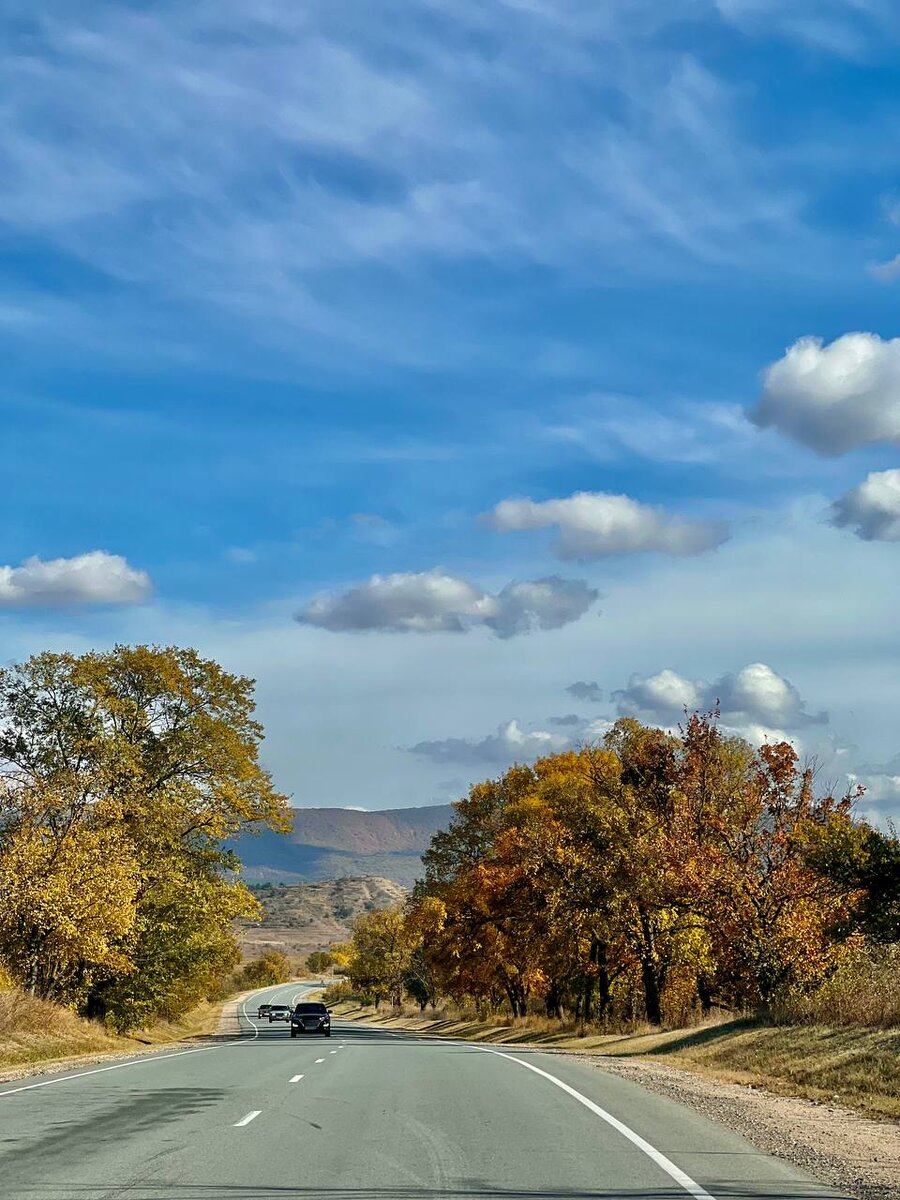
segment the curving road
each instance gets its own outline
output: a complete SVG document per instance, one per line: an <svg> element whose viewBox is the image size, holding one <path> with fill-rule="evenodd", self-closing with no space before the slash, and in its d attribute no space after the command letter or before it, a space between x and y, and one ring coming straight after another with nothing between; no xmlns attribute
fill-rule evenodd
<svg viewBox="0 0 900 1200"><path fill-rule="evenodd" d="M480 1200L742 1200L818 1200L840 1196L695 1113L632 1083L562 1056L429 1039L348 1023L336 1023L333 1037L290 1040L286 1026L256 1021L258 1001L290 1002L309 989L298 983L262 991L246 1004L240 1036L185 1050L0 1085L0 1195L5 1200Z"/></svg>

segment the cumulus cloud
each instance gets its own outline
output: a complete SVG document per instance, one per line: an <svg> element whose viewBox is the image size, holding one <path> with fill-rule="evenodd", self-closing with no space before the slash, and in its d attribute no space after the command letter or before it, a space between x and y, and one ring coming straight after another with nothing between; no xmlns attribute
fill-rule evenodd
<svg viewBox="0 0 900 1200"><path fill-rule="evenodd" d="M782 357L765 370L762 395L750 418L760 427L770 427L826 456L835 456L867 444L900 442L900 338L883 340L876 334L862 332L845 334L826 346L819 337L803 337L793 344Z"/></svg>
<svg viewBox="0 0 900 1200"><path fill-rule="evenodd" d="M568 498L537 502L528 498L504 500L482 518L485 524L501 532L531 530L556 527L559 532L554 548L558 557L565 560L595 559L611 555L656 552L679 556L699 554L721 544L727 536L727 527L720 522L690 521L669 514L663 509L643 504L622 494L579 492Z"/></svg>
<svg viewBox="0 0 900 1200"><path fill-rule="evenodd" d="M123 557L96 550L75 557L43 560L36 556L27 559L18 567L0 566L0 607L61 606L76 604L127 604L138 603L148 598L152 590L150 578L145 572L132 568Z"/></svg>
<svg viewBox="0 0 900 1200"><path fill-rule="evenodd" d="M566 687L565 691L574 698L580 700L595 703L600 703L603 699L603 692L599 685L593 681L578 681Z"/></svg>
<svg viewBox="0 0 900 1200"><path fill-rule="evenodd" d="M410 752L440 764L455 764L474 767L485 765L504 767L514 762L531 762L542 756L561 752L580 744L597 741L609 729L610 722L602 720L587 722L575 716L573 724L570 718L551 718L546 724L572 726L572 732L560 733L542 729L524 730L516 719L500 725L496 732L479 739L451 738L433 741L424 741L410 747Z"/></svg>
<svg viewBox="0 0 900 1200"><path fill-rule="evenodd" d="M480 625L491 629L498 637L507 638L536 629L557 629L581 617L600 594L582 581L550 577L532 581L512 581L495 595L485 593L467 581L435 568L427 572L374 575L366 582L344 592L318 597L296 616L299 622L338 632L355 632L373 630L392 632L463 632Z"/></svg>
<svg viewBox="0 0 900 1200"><path fill-rule="evenodd" d="M711 682L687 679L669 668L651 676L633 675L627 687L612 694L620 715L636 715L646 720L667 726L677 724L687 711L712 709L718 701L723 725L739 732L754 743L788 737L788 732L828 721L827 713L809 714L804 701L795 687L765 663L752 663L733 674L726 674Z"/></svg>
<svg viewBox="0 0 900 1200"><path fill-rule="evenodd" d="M410 748L411 753L427 758L436 763L470 765L484 764L503 765L515 761L531 761L542 755L555 753L565 748L569 743L568 736L541 730L524 731L515 719L500 726L495 733L479 739L451 738L433 741L422 741Z"/></svg>
<svg viewBox="0 0 900 1200"><path fill-rule="evenodd" d="M865 789L865 793L860 802L863 806L877 810L891 809L900 804L900 763L896 774L876 773L847 774L848 782L851 788L861 784Z"/></svg>
<svg viewBox="0 0 900 1200"><path fill-rule="evenodd" d="M831 524L837 527L852 527L859 538L869 541L900 541L900 469L891 469L880 472L869 473L863 482L840 497L832 507Z"/></svg>

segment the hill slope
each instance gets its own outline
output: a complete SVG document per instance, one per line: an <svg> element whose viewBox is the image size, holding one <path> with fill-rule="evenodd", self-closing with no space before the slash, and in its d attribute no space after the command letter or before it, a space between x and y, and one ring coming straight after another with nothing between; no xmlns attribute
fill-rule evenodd
<svg viewBox="0 0 900 1200"><path fill-rule="evenodd" d="M368 877L336 879L324 882L294 885L266 884L253 888L266 913L260 923L242 923L240 939L244 956L252 956L270 948L281 949L291 955L307 955L311 950L326 948L330 943L348 939L352 920L362 913L402 902L407 894L406 889L387 878Z"/></svg>
<svg viewBox="0 0 900 1200"><path fill-rule="evenodd" d="M249 882L298 883L367 876L383 878L409 888L421 872L421 856L434 833L448 825L455 812L449 804L371 812L331 808L294 809L292 832L285 837L265 830L258 835L246 835L231 843L244 864L244 878Z"/></svg>

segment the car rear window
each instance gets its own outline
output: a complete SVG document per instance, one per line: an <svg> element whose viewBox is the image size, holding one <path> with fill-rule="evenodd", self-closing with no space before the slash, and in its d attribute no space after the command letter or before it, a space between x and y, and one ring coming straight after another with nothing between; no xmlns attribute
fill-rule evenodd
<svg viewBox="0 0 900 1200"><path fill-rule="evenodd" d="M323 1003L303 1003L296 1006L294 1012L300 1014L323 1014L327 1011Z"/></svg>

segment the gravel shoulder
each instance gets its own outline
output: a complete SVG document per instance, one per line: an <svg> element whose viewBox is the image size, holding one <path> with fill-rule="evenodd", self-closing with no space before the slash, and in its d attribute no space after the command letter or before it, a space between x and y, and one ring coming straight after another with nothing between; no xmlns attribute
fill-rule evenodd
<svg viewBox="0 0 900 1200"><path fill-rule="evenodd" d="M840 1106L773 1094L757 1087L719 1081L689 1071L657 1063L575 1054L571 1055L594 1068L615 1073L685 1105L739 1133L760 1150L804 1168L812 1176L861 1200L897 1200L900 1195L900 1124L873 1120Z"/></svg>

